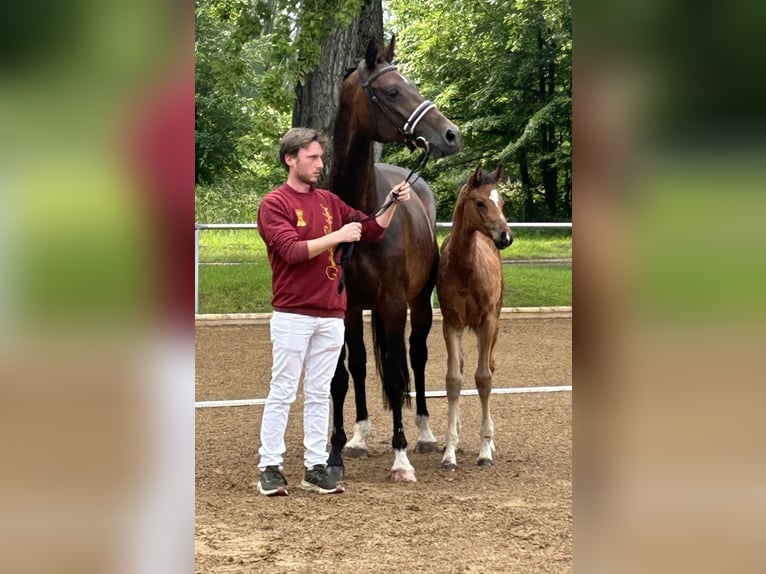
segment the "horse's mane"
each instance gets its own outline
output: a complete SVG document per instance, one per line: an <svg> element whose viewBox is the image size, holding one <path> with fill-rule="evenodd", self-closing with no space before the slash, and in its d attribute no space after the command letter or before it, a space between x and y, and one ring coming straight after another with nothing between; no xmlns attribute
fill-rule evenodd
<svg viewBox="0 0 766 574"><path fill-rule="evenodd" d="M351 68L347 68L343 76L343 81L345 81L352 73L356 71L357 67L349 67Z"/></svg>

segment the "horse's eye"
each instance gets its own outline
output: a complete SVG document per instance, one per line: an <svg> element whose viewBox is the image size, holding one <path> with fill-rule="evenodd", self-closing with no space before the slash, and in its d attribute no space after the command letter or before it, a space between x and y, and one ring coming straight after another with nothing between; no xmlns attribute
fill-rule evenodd
<svg viewBox="0 0 766 574"><path fill-rule="evenodd" d="M484 201L482 200L476 200L476 206L480 209L482 209L486 207L486 205Z"/></svg>
<svg viewBox="0 0 766 574"><path fill-rule="evenodd" d="M391 87L386 90L386 94L389 98L394 99L399 93L399 91L397 87L393 86L394 87Z"/></svg>

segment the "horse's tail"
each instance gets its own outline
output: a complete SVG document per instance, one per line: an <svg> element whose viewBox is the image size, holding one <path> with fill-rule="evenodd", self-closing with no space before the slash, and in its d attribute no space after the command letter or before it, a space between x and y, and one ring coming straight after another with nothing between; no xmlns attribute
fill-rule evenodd
<svg viewBox="0 0 766 574"><path fill-rule="evenodd" d="M388 353L383 321L376 309L371 310L371 317L373 344L376 368L380 379L382 383L382 398L383 404L386 409L391 409L391 404L385 383L383 361L387 359ZM401 353L401 361L400 365L403 396L402 397L403 404L409 407L411 404L409 371L406 359L406 349L402 348Z"/></svg>

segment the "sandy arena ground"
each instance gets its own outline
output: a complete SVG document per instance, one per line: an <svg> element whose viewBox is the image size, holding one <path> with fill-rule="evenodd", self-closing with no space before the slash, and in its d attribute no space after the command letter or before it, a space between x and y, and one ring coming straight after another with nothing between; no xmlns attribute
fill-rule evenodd
<svg viewBox="0 0 766 574"><path fill-rule="evenodd" d="M403 484L388 481L392 461L390 412L383 410L379 380L369 377L367 394L373 427L368 458L347 460L346 493L327 497L298 489L302 473L302 392L292 407L287 435L285 473L291 487L289 497L261 497L255 487L262 405L196 409L196 572L205 574L242 572L297 573L325 572L334 573L563 573L572 571L572 392L492 395L491 404L497 449L494 467L478 467L480 405L477 396L461 397L461 431L457 470L451 473L440 468L441 453L409 454L417 474L417 483ZM266 324L206 326L199 324L196 330L196 397L198 401L267 397L272 356ZM495 387L572 385L572 318L529 318L504 314L496 355ZM440 321L435 320L429 339L428 390L443 390L446 360ZM446 436L447 398L430 398L431 427L442 447ZM474 389L475 336L464 336L467 375L463 389ZM345 413L346 429L351 437L355 417L352 388L347 399ZM413 409L405 409L406 435L412 448L416 437ZM368 351L371 344L368 323L366 334Z"/></svg>

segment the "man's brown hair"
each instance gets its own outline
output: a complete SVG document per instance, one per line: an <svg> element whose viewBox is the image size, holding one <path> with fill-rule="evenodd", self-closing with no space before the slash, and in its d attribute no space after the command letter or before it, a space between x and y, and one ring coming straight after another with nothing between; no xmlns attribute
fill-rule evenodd
<svg viewBox="0 0 766 574"><path fill-rule="evenodd" d="M301 127L297 127L289 130L282 138L280 142L279 157L282 164L289 172L289 168L285 160L286 155L296 156L300 149L308 147L312 142L316 141L324 148L327 143L327 138L322 134L316 130L309 128Z"/></svg>

